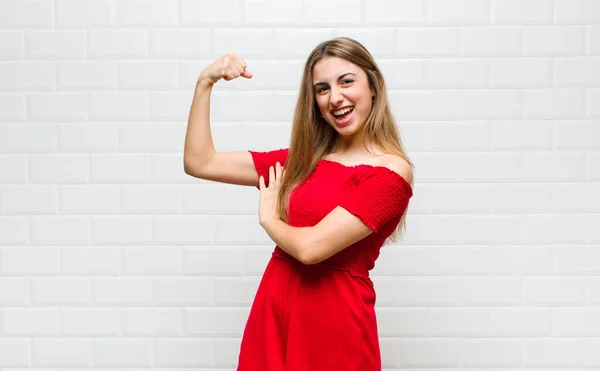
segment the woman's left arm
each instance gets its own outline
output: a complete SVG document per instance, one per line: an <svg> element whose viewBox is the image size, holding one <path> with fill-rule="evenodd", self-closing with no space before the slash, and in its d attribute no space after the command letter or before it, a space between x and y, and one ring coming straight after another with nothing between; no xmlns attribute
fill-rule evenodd
<svg viewBox="0 0 600 371"><path fill-rule="evenodd" d="M316 264L328 258L372 233L372 229L366 225L357 217L353 215L347 210L338 206L316 225L311 227L292 227L281 220L273 218L265 220L261 224L273 241L286 252L304 264Z"/></svg>
<svg viewBox="0 0 600 371"><path fill-rule="evenodd" d="M372 233L370 228L363 224L361 220L339 206L330 213L317 225L310 227L293 227L282 221L277 209L277 200L282 178L286 174L278 161L275 168L269 167L269 188L266 187L262 176L259 177L260 198L259 203L259 222L273 241L282 249L297 260L305 264L314 264L324 260L346 247Z"/></svg>

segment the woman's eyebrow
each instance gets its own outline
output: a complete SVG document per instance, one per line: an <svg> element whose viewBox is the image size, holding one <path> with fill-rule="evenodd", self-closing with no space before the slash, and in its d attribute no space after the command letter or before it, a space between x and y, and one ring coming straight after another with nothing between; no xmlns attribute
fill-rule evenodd
<svg viewBox="0 0 600 371"><path fill-rule="evenodd" d="M357 75L354 73L348 72L341 75L337 78L337 81L339 81L345 77L345 76L350 75ZM314 84L314 87L318 86L316 85L328 84L325 82L318 82Z"/></svg>

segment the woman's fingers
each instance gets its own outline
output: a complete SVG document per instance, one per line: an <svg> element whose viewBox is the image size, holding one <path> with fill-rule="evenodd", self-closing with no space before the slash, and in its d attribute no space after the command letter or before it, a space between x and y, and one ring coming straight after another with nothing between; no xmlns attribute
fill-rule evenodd
<svg viewBox="0 0 600 371"><path fill-rule="evenodd" d="M279 162L277 162L275 167L271 166L269 168L269 185L268 189L278 189L281 183L281 181L284 175L285 175L285 171Z"/></svg>
<svg viewBox="0 0 600 371"><path fill-rule="evenodd" d="M241 76L245 77L246 78L252 78L252 73L246 70L247 66L248 66L246 62L241 57L239 58L241 65L242 69Z"/></svg>
<svg viewBox="0 0 600 371"><path fill-rule="evenodd" d="M238 66L230 66L227 70L227 74L226 72L227 77L225 78L227 81L232 80L240 76L244 75L245 71ZM247 77L249 76L245 76L243 77Z"/></svg>
<svg viewBox="0 0 600 371"><path fill-rule="evenodd" d="M225 75L227 75L223 78L227 81L229 81L237 77L235 74L236 72L233 67L229 64L227 64L225 71Z"/></svg>
<svg viewBox="0 0 600 371"><path fill-rule="evenodd" d="M229 53L224 58L223 65L225 70L225 74L224 79L227 81L232 80L240 76L244 75L244 77L252 77L245 73L245 68L248 64L240 57L234 53Z"/></svg>
<svg viewBox="0 0 600 371"><path fill-rule="evenodd" d="M245 70L247 66L247 64L242 58L238 56L235 61L236 75L236 77L242 76L247 78L251 78L252 74L248 71Z"/></svg>
<svg viewBox="0 0 600 371"><path fill-rule="evenodd" d="M269 169L269 188L271 189L275 186L274 179L275 176L273 167L271 166Z"/></svg>
<svg viewBox="0 0 600 371"><path fill-rule="evenodd" d="M281 174L282 168L279 162L277 162L276 165L276 185L278 189L279 187L279 186L281 182Z"/></svg>
<svg viewBox="0 0 600 371"><path fill-rule="evenodd" d="M236 78L240 76L247 78L251 78L252 74L246 70L247 64L242 58L235 53L231 52L225 54L217 59L202 71L199 77L199 80L205 80L214 84L221 79L228 81Z"/></svg>
<svg viewBox="0 0 600 371"><path fill-rule="evenodd" d="M242 76L248 78L252 77L252 74L244 70L247 68L247 64L244 59L237 55L235 55L232 64L235 68L236 72L236 77Z"/></svg>

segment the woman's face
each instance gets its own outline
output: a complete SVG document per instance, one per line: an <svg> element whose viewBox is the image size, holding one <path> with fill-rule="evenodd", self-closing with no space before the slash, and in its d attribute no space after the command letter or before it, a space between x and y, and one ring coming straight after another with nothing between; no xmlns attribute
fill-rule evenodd
<svg viewBox="0 0 600 371"><path fill-rule="evenodd" d="M313 68L313 87L317 104L323 117L339 134L348 135L357 132L364 124L372 108L372 94L366 74L360 67L341 58L335 57L325 57L316 63Z"/></svg>

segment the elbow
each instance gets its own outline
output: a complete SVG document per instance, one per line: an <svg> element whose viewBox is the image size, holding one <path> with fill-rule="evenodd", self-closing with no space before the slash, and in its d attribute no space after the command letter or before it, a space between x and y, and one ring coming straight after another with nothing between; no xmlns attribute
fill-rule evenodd
<svg viewBox="0 0 600 371"><path fill-rule="evenodd" d="M313 265L319 263L326 258L322 256L323 254L323 250L315 247L323 247L323 242L318 237L318 232L315 227L309 227L305 229L306 233L301 240L299 248L298 259L300 262L306 265Z"/></svg>
<svg viewBox="0 0 600 371"><path fill-rule="evenodd" d="M315 258L307 254L304 254L300 256L298 260L303 264L306 265L311 265L319 263L317 262Z"/></svg>
<svg viewBox="0 0 600 371"><path fill-rule="evenodd" d="M299 254L298 259L302 264L307 265L309 265L316 264L312 261L314 260L308 253L304 252L304 253Z"/></svg>
<svg viewBox="0 0 600 371"><path fill-rule="evenodd" d="M183 162L184 172L189 175L197 177L201 177L204 170L207 165L212 159L216 151L209 155L208 154L202 155L192 152L184 152L183 157Z"/></svg>
<svg viewBox="0 0 600 371"><path fill-rule="evenodd" d="M294 248L295 252L294 257L301 263L305 265L311 265L313 260L312 253L310 247L313 246L307 239L308 236L304 235L296 240L296 243Z"/></svg>
<svg viewBox="0 0 600 371"><path fill-rule="evenodd" d="M189 165L184 158L183 165L183 169L185 174L190 175L191 170Z"/></svg>
<svg viewBox="0 0 600 371"><path fill-rule="evenodd" d="M309 247L305 247L301 249L299 254L298 259L302 264L307 265L313 265L318 263L322 261L324 259L322 259L318 256L317 251L315 251ZM308 245L311 246L315 246L313 245Z"/></svg>
<svg viewBox="0 0 600 371"><path fill-rule="evenodd" d="M190 156L184 153L183 158L183 167L184 171L186 174L191 175L192 169L192 165L190 160Z"/></svg>
<svg viewBox="0 0 600 371"><path fill-rule="evenodd" d="M191 165L184 163L184 173L188 175L194 176L196 173Z"/></svg>
<svg viewBox="0 0 600 371"><path fill-rule="evenodd" d="M199 174L197 161L192 159L193 158L189 155L186 156L184 153L183 162L183 166L184 172L188 175L194 176L198 176Z"/></svg>

